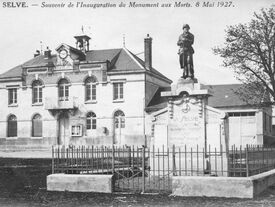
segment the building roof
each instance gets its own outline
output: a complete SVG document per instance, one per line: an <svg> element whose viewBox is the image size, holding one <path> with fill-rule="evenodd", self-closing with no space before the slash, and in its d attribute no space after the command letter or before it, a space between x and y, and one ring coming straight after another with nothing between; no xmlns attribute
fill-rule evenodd
<svg viewBox="0 0 275 207"><path fill-rule="evenodd" d="M239 96L236 92L238 90L242 87L242 84L227 84L225 85L202 85L203 90L204 89L209 89L212 93L212 97L211 95L208 99L208 105L214 107L214 108L233 107L248 106L248 105L245 101L241 100ZM168 87L164 88L159 88L156 92L152 99L148 104L146 108L146 112L151 112L159 110L164 108L167 107L167 100L165 97L161 97L161 95L160 95L162 91L167 91L172 90Z"/></svg>
<svg viewBox="0 0 275 207"><path fill-rule="evenodd" d="M208 105L216 108L223 107L231 107L246 106L249 104L248 103L242 100L236 92L242 87L242 84L225 84L223 85L205 85L202 87L209 89L212 93L212 97L211 95L208 99Z"/></svg>
<svg viewBox="0 0 275 207"><path fill-rule="evenodd" d="M139 63L141 65L142 65L143 68L145 68L145 62L135 55L129 51L133 56ZM167 78L166 79L168 78L162 74L154 68L152 67L150 70L151 72L160 76L163 78Z"/></svg>
<svg viewBox="0 0 275 207"><path fill-rule="evenodd" d="M87 51L86 56L86 60L93 61L107 61L105 60L111 61L120 53L121 49L105 49L103 50L93 50Z"/></svg>
<svg viewBox="0 0 275 207"><path fill-rule="evenodd" d="M117 49L93 50L87 51L86 56L86 61L92 61L90 62L101 61L108 61L111 63L108 72L129 71L147 71L144 61L139 58L128 50L124 48L119 48ZM57 55L51 55L51 58L47 59L44 58L44 55L40 55L35 57L24 63L15 67L0 75L0 79L5 78L22 77L22 67L37 67L37 68L49 65L49 64L56 65L57 59ZM150 72L163 78L172 83L172 81L153 68ZM68 46L72 48L74 47Z"/></svg>
<svg viewBox="0 0 275 207"><path fill-rule="evenodd" d="M22 69L21 65L19 65L7 71L2 74L0 74L0 78L16 77L21 77L22 73Z"/></svg>
<svg viewBox="0 0 275 207"><path fill-rule="evenodd" d="M150 101L147 105L145 110L148 112L152 112L157 111L161 109L166 108L167 106L168 101L166 97L162 97L161 94L161 92L166 91L170 91L171 89L171 87L159 87L156 91L154 95Z"/></svg>
<svg viewBox="0 0 275 207"><path fill-rule="evenodd" d="M51 59L45 59L43 55L39 55L31 59L26 62L11 69L1 74L0 73L0 78L21 77L22 75L22 68L25 67L31 66L36 67L40 67L47 66L50 62L50 64L54 64L56 61L56 55L52 55Z"/></svg>

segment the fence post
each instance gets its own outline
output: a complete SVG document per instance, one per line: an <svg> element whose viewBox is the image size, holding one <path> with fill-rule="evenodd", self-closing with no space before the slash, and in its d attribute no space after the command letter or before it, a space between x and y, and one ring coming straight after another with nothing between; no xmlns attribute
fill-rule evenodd
<svg viewBox="0 0 275 207"><path fill-rule="evenodd" d="M60 169L60 147L58 144L57 153L57 157L56 168L58 169L58 173L63 173L63 171L62 166ZM60 170L61 168L62 172L60 172ZM56 151L55 152L56 154Z"/></svg>
<svg viewBox="0 0 275 207"><path fill-rule="evenodd" d="M245 151L246 155L246 176L249 177L249 163L248 150L248 145L247 143Z"/></svg>
<svg viewBox="0 0 275 207"><path fill-rule="evenodd" d="M173 169L173 176L177 175L176 174L176 165L175 152L175 145L173 145L172 154L173 154L172 157L173 161L172 159Z"/></svg>
<svg viewBox="0 0 275 207"><path fill-rule="evenodd" d="M113 176L115 172L115 149L113 144L112 146L112 172Z"/></svg>
<svg viewBox="0 0 275 207"><path fill-rule="evenodd" d="M54 146L52 146L52 174L54 174Z"/></svg>
<svg viewBox="0 0 275 207"><path fill-rule="evenodd" d="M145 193L145 146L143 146L142 149L142 193Z"/></svg>
<svg viewBox="0 0 275 207"><path fill-rule="evenodd" d="M264 148L262 145L262 156L263 162L261 163L263 163L261 172L265 171L265 157Z"/></svg>
<svg viewBox="0 0 275 207"><path fill-rule="evenodd" d="M128 149L128 160L129 158L128 164L129 166L127 167L131 168L132 167L131 158L131 146L129 146Z"/></svg>

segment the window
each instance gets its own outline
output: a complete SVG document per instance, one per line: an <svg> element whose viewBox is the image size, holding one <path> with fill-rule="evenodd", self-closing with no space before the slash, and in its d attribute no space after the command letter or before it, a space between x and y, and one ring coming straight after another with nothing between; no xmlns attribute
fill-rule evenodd
<svg viewBox="0 0 275 207"><path fill-rule="evenodd" d="M58 84L58 91L59 101L68 101L69 99L69 88L70 84L69 84L68 80L64 79L61 79Z"/></svg>
<svg viewBox="0 0 275 207"><path fill-rule="evenodd" d="M120 110L119 110L115 112L114 116L114 120L115 128L125 128L125 117L124 113Z"/></svg>
<svg viewBox="0 0 275 207"><path fill-rule="evenodd" d="M229 111L228 116L232 117L233 116L237 117L244 116L255 116L255 112L230 112Z"/></svg>
<svg viewBox="0 0 275 207"><path fill-rule="evenodd" d="M97 81L95 77L90 77L86 79L85 84L85 101L91 101L96 100L96 85Z"/></svg>
<svg viewBox="0 0 275 207"><path fill-rule="evenodd" d="M10 115L8 118L8 126L7 133L8 137L17 137L17 119L15 115Z"/></svg>
<svg viewBox="0 0 275 207"><path fill-rule="evenodd" d="M96 129L96 114L94 112L90 112L87 114L86 121L86 126L87 130L94 129Z"/></svg>
<svg viewBox="0 0 275 207"><path fill-rule="evenodd" d="M32 123L32 136L35 137L42 137L42 118L40 114L37 114L33 116Z"/></svg>
<svg viewBox="0 0 275 207"><path fill-rule="evenodd" d="M74 136L82 136L82 125L73 125L71 129L71 135Z"/></svg>
<svg viewBox="0 0 275 207"><path fill-rule="evenodd" d="M17 88L10 88L12 89L8 89L8 103L9 105L16 104L17 104Z"/></svg>
<svg viewBox="0 0 275 207"><path fill-rule="evenodd" d="M113 83L113 100L122 100L124 96L122 95L124 95L123 92L123 83Z"/></svg>
<svg viewBox="0 0 275 207"><path fill-rule="evenodd" d="M32 99L33 97L32 101L34 104L37 103L42 103L42 83L39 81L34 81L32 85Z"/></svg>

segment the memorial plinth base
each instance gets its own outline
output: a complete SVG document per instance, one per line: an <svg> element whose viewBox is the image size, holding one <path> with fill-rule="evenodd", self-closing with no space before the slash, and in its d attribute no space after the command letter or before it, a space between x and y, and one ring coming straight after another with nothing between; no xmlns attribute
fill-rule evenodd
<svg viewBox="0 0 275 207"><path fill-rule="evenodd" d="M205 147L205 130L206 118L205 109L207 100L210 95L209 91L207 89L203 89L201 84L195 79L188 78L186 79L180 78L177 83L171 87L171 91L162 92L160 96L167 97L168 103L167 112L168 110L167 127L167 140L168 146L177 145L175 146L182 147L186 146L197 148L197 144L201 148Z"/></svg>

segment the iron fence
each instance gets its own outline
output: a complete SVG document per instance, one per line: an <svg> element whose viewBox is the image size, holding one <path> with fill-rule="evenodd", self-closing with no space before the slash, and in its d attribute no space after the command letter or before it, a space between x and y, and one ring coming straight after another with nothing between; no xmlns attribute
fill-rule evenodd
<svg viewBox="0 0 275 207"><path fill-rule="evenodd" d="M275 148L269 148L261 146L253 146L247 145L245 148L232 146L230 149L224 149L222 145L218 148L214 148L208 145L207 149L198 146L192 147L183 146L183 148L172 146L171 148L162 146L161 148L153 146L149 148L131 146L115 147L87 147L83 146L79 147L71 146L73 147L56 146L52 148L52 173L83 174L113 174L115 182L115 190L120 191L159 192L171 192L171 186L172 176L219 176L242 177L254 175L275 168Z"/></svg>

